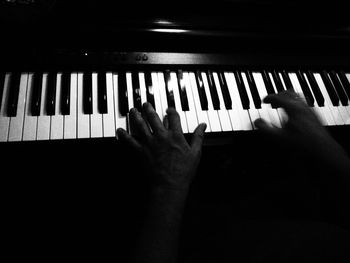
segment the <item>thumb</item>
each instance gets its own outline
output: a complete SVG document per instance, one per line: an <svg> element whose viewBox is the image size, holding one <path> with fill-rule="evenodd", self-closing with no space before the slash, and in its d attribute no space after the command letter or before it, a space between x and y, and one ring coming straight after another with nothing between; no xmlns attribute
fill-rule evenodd
<svg viewBox="0 0 350 263"><path fill-rule="evenodd" d="M202 146L204 138L204 134L207 127L208 126L204 123L202 123L196 128L193 134L191 144L191 148L197 153L201 151Z"/></svg>

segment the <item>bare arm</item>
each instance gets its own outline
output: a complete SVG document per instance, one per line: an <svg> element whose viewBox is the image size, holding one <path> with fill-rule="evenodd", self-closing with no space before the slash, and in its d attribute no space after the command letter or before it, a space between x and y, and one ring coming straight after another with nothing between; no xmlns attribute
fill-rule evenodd
<svg viewBox="0 0 350 263"><path fill-rule="evenodd" d="M306 104L297 94L290 92L286 92L275 95L270 95L265 98L265 102L284 108L288 116L288 120L282 128L277 128L259 118L255 123L258 128L262 131L277 138L286 143L291 147L297 148L299 152L311 156L319 171L327 175L321 177L329 204L329 208L334 209L339 214L342 219L339 223L344 227L350 229L349 203L350 197L350 158L344 149L338 144L321 123L317 117ZM327 213L332 214L332 212Z"/></svg>
<svg viewBox="0 0 350 263"><path fill-rule="evenodd" d="M168 109L166 117L163 124L151 105L147 103L143 105L143 110L142 114L135 109L131 110L130 115L131 136L125 130L118 130L119 138L130 145L137 151L143 154L149 165L150 171L152 176L151 181L151 188L149 204L147 213L143 228L132 257L131 262L138 263L165 263L174 263L178 261L178 247L180 230L184 208L190 185L195 175L201 154L202 142L206 125L199 125L193 134L193 138L191 144L187 143L182 132L179 115L174 109Z"/></svg>

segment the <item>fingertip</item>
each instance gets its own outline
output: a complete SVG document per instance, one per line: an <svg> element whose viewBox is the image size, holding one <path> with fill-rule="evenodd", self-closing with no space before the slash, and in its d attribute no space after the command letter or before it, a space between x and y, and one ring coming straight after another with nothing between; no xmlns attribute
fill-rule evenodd
<svg viewBox="0 0 350 263"><path fill-rule="evenodd" d="M207 124L206 123L202 123L201 122L200 127L203 132L205 132L205 131L207 128Z"/></svg>
<svg viewBox="0 0 350 263"><path fill-rule="evenodd" d="M256 119L254 122L255 127L256 127L260 130L267 130L273 128L272 124L263 119L259 118L260 119Z"/></svg>
<svg viewBox="0 0 350 263"><path fill-rule="evenodd" d="M271 98L272 99L277 95L273 94L270 94L268 95L263 98L263 102L266 103L270 103L271 102Z"/></svg>
<svg viewBox="0 0 350 263"><path fill-rule="evenodd" d="M254 121L254 125L258 126L263 125L264 125L265 122L266 121L260 118L259 118Z"/></svg>
<svg viewBox="0 0 350 263"><path fill-rule="evenodd" d="M143 106L143 110L146 111L150 111L154 109L151 103L150 102L146 102L141 106Z"/></svg>
<svg viewBox="0 0 350 263"><path fill-rule="evenodd" d="M172 107L168 107L170 108L167 108L166 113L168 114L172 114L177 113L176 109Z"/></svg>
<svg viewBox="0 0 350 263"><path fill-rule="evenodd" d="M126 131L124 129L120 128L118 128L116 132L116 137L118 140L124 138L125 138Z"/></svg>

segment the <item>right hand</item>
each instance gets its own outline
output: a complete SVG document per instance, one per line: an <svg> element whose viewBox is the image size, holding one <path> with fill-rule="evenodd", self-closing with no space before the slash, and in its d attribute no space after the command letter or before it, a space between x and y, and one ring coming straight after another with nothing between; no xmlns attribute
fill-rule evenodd
<svg viewBox="0 0 350 263"><path fill-rule="evenodd" d="M296 147L303 151L305 150L310 154L316 157L319 156L324 158L330 154L339 153L343 154L345 153L338 143L333 138L322 124L318 118L301 97L296 93L287 91L278 94L268 95L264 100L265 103L270 103L274 106L283 108L288 116L288 120L284 124L282 128L275 127L269 123L262 119L257 119L255 122L256 127L263 132L273 136L278 139L287 143L292 147Z"/></svg>

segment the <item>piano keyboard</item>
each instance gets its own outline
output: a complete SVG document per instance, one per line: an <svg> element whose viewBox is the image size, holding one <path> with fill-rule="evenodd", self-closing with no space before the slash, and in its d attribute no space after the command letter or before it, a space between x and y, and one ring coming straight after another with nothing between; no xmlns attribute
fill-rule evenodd
<svg viewBox="0 0 350 263"><path fill-rule="evenodd" d="M261 102L266 95L293 89L303 96L325 126L350 125L350 74L343 71L326 70L317 72L309 71L266 70L256 71L243 70L239 71L201 70L187 71L174 69L162 71L74 72L0 72L0 142L115 137L117 128L127 129L127 112L134 107L140 109L143 102L150 102L162 119L168 107L175 107L179 113L184 133L192 133L199 123L207 123L207 133L254 130L254 120L261 117L280 127L286 117L283 110Z"/></svg>

